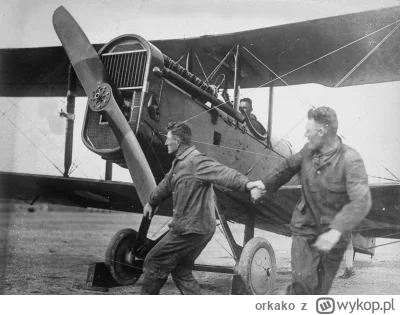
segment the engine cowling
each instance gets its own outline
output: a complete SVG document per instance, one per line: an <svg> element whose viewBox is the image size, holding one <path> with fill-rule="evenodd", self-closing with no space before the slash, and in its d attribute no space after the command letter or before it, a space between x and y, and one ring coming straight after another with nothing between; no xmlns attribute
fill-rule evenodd
<svg viewBox="0 0 400 315"><path fill-rule="evenodd" d="M156 88L161 84L161 80L153 75L148 76L151 68L158 67L162 67L164 63L164 58L161 52L153 45L137 35L123 35L112 40L100 49L99 55L112 80L117 87L124 101L124 105L120 108L132 129L136 134L140 119L143 105L148 102L150 96L149 87ZM91 110L88 105L86 110L82 132L82 139L87 148L103 157L103 159L112 161L124 167L126 167L119 144L105 117L98 113Z"/></svg>

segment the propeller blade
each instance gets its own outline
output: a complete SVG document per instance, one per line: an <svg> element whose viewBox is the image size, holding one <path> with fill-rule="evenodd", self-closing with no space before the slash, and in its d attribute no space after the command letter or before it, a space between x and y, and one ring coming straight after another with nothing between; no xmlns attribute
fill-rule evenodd
<svg viewBox="0 0 400 315"><path fill-rule="evenodd" d="M123 104L118 91L110 79L106 70L97 53L80 27L74 19L63 6L57 8L53 15L53 22L54 28L88 97L88 104L91 109L105 115L116 137L119 142L134 185L142 204L145 205L148 201L150 193L156 188L156 183L147 160L137 139L121 111L119 105Z"/></svg>
<svg viewBox="0 0 400 315"><path fill-rule="evenodd" d="M110 79L97 53L80 27L67 10L62 5L53 13L53 26L63 46L88 97L90 97L91 94L96 88L99 83L111 83Z"/></svg>

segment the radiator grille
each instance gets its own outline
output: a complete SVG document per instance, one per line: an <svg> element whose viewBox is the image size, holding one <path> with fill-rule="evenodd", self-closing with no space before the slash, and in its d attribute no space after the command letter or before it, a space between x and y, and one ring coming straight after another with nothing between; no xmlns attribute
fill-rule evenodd
<svg viewBox="0 0 400 315"><path fill-rule="evenodd" d="M145 50L140 51L132 51L113 53L107 53L100 56L103 63L112 80L117 87L121 89L135 88L139 88L143 86L144 76L146 67L147 59L147 54Z"/></svg>

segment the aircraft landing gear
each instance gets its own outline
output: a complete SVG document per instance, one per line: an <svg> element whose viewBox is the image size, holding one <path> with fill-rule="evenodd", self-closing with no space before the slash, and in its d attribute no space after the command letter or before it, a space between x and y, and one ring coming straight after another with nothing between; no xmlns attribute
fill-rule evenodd
<svg viewBox="0 0 400 315"><path fill-rule="evenodd" d="M272 247L266 239L259 237L254 237L243 248L239 261L236 266L236 271L241 277L248 292L257 295L262 295L271 294L274 289L276 278L276 261L274 252Z"/></svg>
<svg viewBox="0 0 400 315"><path fill-rule="evenodd" d="M135 242L137 235L137 231L127 228L117 232L110 241L105 253L105 264L112 278L117 285L123 286L135 284L142 274L143 260L139 260L131 253L132 246Z"/></svg>
<svg viewBox="0 0 400 315"><path fill-rule="evenodd" d="M276 261L274 252L272 247L266 239L259 237L254 237L254 228L252 224L246 224L244 247L237 245L224 215L220 215L220 221L229 244L232 250L235 262L235 266L221 266L203 265L195 264L193 270L220 273L232 274L232 280L228 294L246 294L265 295L272 294L275 285L276 277ZM142 222L139 232L129 228L123 229L116 233L110 241L106 251L105 259L105 263L96 263L89 267L87 284L86 288L90 290L95 290L100 288L106 291L110 288L117 286L135 285L142 273L144 259L153 246L164 237L165 233L155 240L151 240L145 237L147 233L146 229L146 224ZM138 234L142 236L138 238Z"/></svg>
<svg viewBox="0 0 400 315"><path fill-rule="evenodd" d="M244 234L243 247L239 246L235 241L224 214L217 210L218 216L223 230L233 254L236 264L234 270L231 285L228 294L248 294L263 295L272 294L275 286L276 276L276 260L273 248L265 238L258 237L254 237L255 221L256 215L256 211L248 211Z"/></svg>

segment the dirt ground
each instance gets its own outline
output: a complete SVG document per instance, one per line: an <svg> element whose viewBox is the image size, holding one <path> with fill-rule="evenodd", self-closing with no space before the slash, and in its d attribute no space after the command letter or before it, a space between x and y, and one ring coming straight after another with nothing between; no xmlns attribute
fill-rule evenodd
<svg viewBox="0 0 400 315"><path fill-rule="evenodd" d="M3 294L138 294L142 283L140 278L135 286L114 289L106 293L95 292L86 290L82 287L85 282L89 263L104 261L104 253L110 239L118 230L129 227L137 230L141 216L125 213L39 211L32 213L20 209L12 211L8 218L8 240L5 251L1 251L0 264L1 273L5 274ZM331 294L357 295L386 294L400 294L400 243L377 247L375 255L372 259L368 256L357 254L354 263L356 276L347 280L335 279ZM290 281L290 238L258 230L255 235L265 237L274 248L277 262L277 278L276 287L283 290ZM228 244L219 230L196 263L234 266ZM230 275L205 272L195 272L195 276L200 284L203 294L216 295L225 294L230 280ZM170 278L160 294L180 294ZM152 236L168 218L156 217L153 221L149 236ZM243 227L236 224L230 224L237 241L242 239ZM395 241L390 239L377 239L377 245ZM343 272L343 265L339 273ZM1 225L4 233L4 224Z"/></svg>

